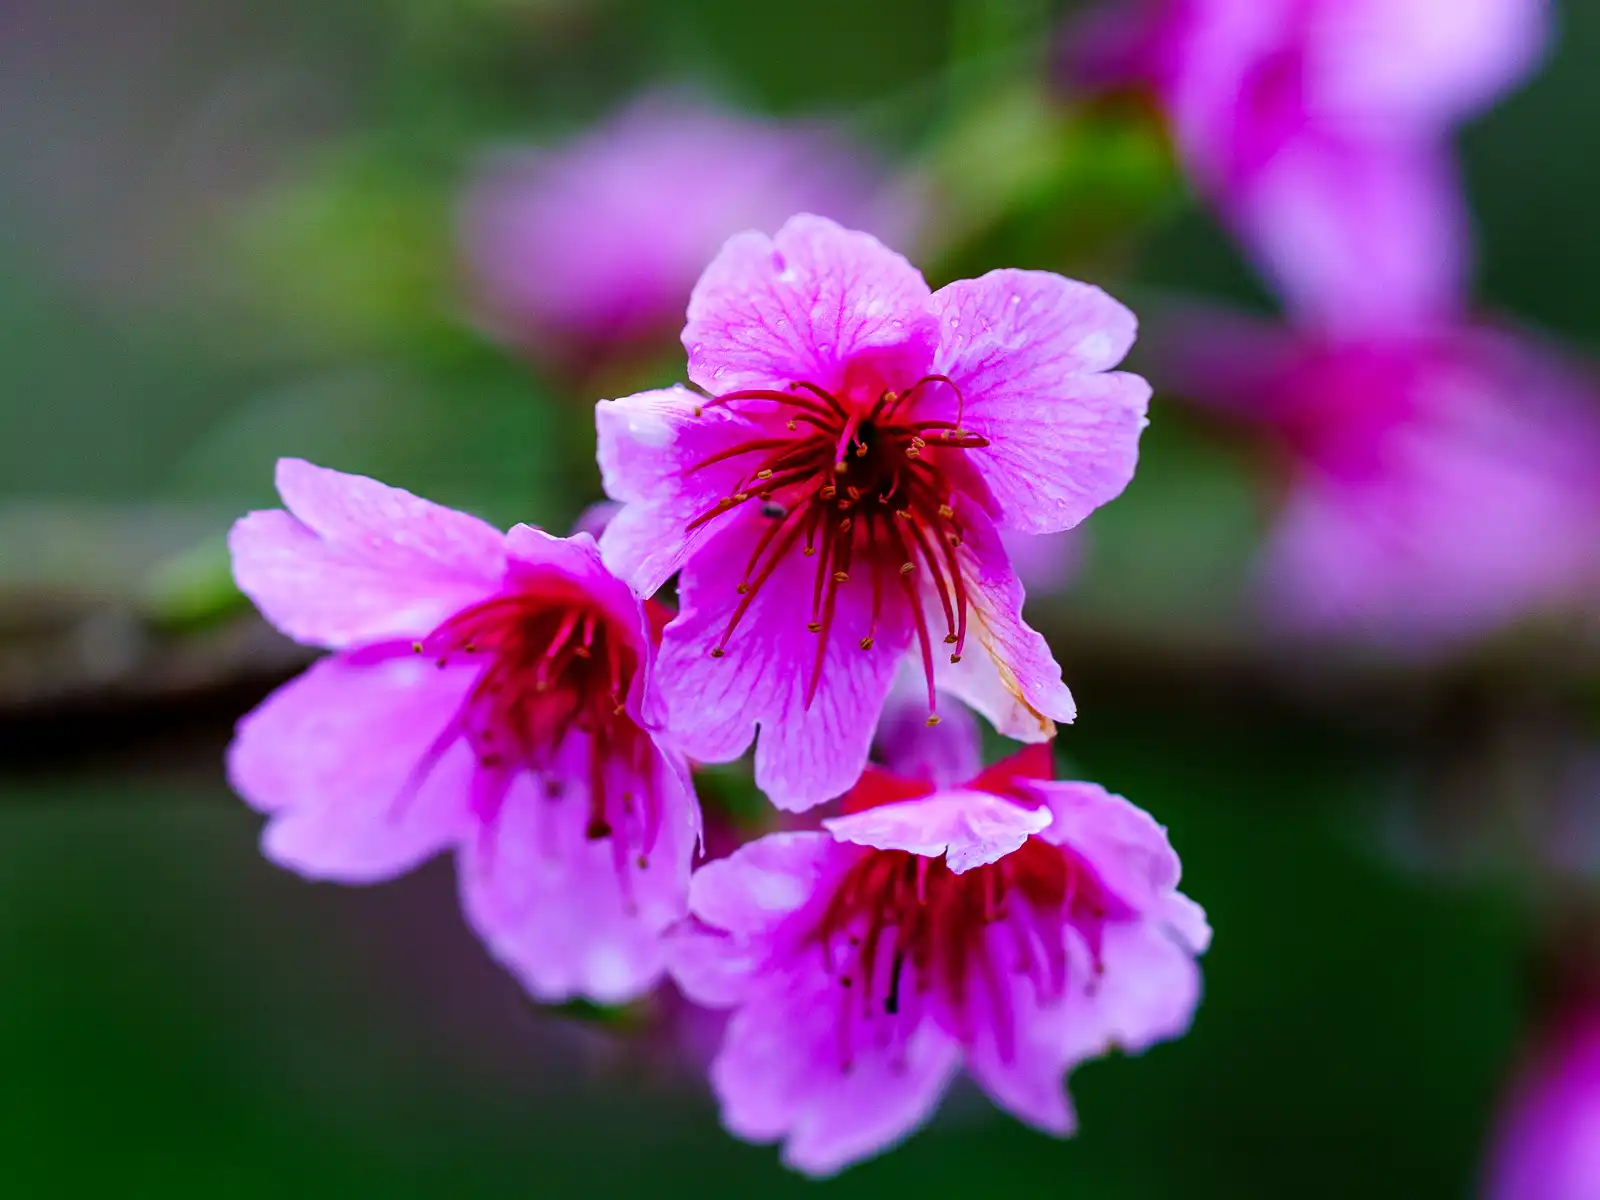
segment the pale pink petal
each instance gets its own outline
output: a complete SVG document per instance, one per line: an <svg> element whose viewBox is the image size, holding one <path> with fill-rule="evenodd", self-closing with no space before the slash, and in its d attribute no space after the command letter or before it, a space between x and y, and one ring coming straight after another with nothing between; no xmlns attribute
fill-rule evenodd
<svg viewBox="0 0 1600 1200"><path fill-rule="evenodd" d="M1097 288L1050 273L1006 269L948 285L933 296L931 304L941 323L941 342L934 369L953 379L965 400L963 426L990 439L990 446L970 453L1001 509L1000 522L1025 533L1046 533L1072 527L1123 490L1132 475L1151 389L1139 376L1107 372L1124 358L1135 337L1136 320L1129 310Z"/></svg>
<svg viewBox="0 0 1600 1200"><path fill-rule="evenodd" d="M958 1067L959 1055L955 1042L932 1021L922 1021L902 1043L888 1048L871 1042L854 1050L848 1071L842 1068L839 1038L839 988L818 971L772 981L770 993L736 1013L730 1020L722 1050L711 1067L711 1078L728 1129L737 1136L759 1142L784 1139L784 1163L811 1176L825 1176L892 1147L929 1118Z"/></svg>
<svg viewBox="0 0 1600 1200"><path fill-rule="evenodd" d="M923 798L883 805L823 821L823 825L839 840L884 850L901 850L928 857L944 856L951 871L958 873L996 861L1017 849L1032 835L1048 826L1053 816L1047 806L1031 809L988 792L954 789Z"/></svg>
<svg viewBox="0 0 1600 1200"><path fill-rule="evenodd" d="M596 414L598 460L606 493L624 506L612 516L599 540L606 564L642 595L652 595L718 530L717 521L690 532L689 524L732 493L746 466L734 460L696 470L709 457L749 437L746 419L726 408L701 409L705 399L680 386L597 403Z"/></svg>
<svg viewBox="0 0 1600 1200"><path fill-rule="evenodd" d="M468 827L468 795L475 765L465 742L456 743L430 764L429 751L453 721L476 672L458 669L443 670L409 657L357 668L334 656L320 661L241 720L228 753L228 776L233 787L255 808L271 816L263 837L263 852L276 863L312 878L362 883L396 876L452 844Z"/></svg>
<svg viewBox="0 0 1600 1200"><path fill-rule="evenodd" d="M953 786L972 779L982 768L981 730L972 712L959 702L939 705L940 723L929 727L927 691L921 667L914 654L903 659L881 717L874 743L875 753L890 773L900 777L925 781L939 787Z"/></svg>
<svg viewBox="0 0 1600 1200"><path fill-rule="evenodd" d="M1157 1043L1180 1036L1188 1030L1201 997L1201 973L1190 949L1178 943L1160 924L1148 920L1109 923L1104 932L1102 946L1103 972L1088 989L1070 992L1058 1020L1062 1049L1071 1063L1094 1057L1116 1048L1131 1054L1140 1053Z"/></svg>
<svg viewBox="0 0 1600 1200"><path fill-rule="evenodd" d="M1049 804L1055 818L1041 835L1044 840L1071 848L1091 864L1103 884L1121 900L1152 917L1179 882L1181 867L1163 828L1147 812L1094 783L1039 780L1025 785Z"/></svg>
<svg viewBox="0 0 1600 1200"><path fill-rule="evenodd" d="M930 291L917 269L868 234L849 231L824 218L802 213L786 222L774 239L753 231L732 237L702 276L692 293L683 338L691 381L714 394L807 381L834 392L841 388L851 359L887 356L914 380L931 360L936 329L925 308Z"/></svg>
<svg viewBox="0 0 1600 1200"><path fill-rule="evenodd" d="M229 539L236 583L274 625L298 641L331 647L423 635L453 613L480 600L499 586L504 566L503 535L481 521L363 477L327 470L299 460L283 459L278 466L277 485L289 511L273 510L249 514L235 524Z"/></svg>
<svg viewBox="0 0 1600 1200"><path fill-rule="evenodd" d="M664 812L661 832L642 867L635 849L620 856L612 838L588 839L587 744L583 736L570 736L553 774L565 782L560 794L553 799L533 775L520 774L504 799L496 821L463 840L459 855L463 905L469 919L492 953L539 1001L558 1002L579 997L609 1005L634 999L655 984L664 970L661 932L686 913L690 867L698 821L694 799L682 791L676 774L660 761L655 765Z"/></svg>
<svg viewBox="0 0 1600 1200"><path fill-rule="evenodd" d="M936 681L939 689L951 693L985 717L1003 735L1026 742L1044 741L1055 735L1055 722L1071 723L1077 712L1048 644L1022 617L1023 590L993 526L981 511L963 512L964 540L960 553L969 602L968 631L960 663L950 663L948 654L935 653ZM930 597L924 600L929 625L937 629L944 619L938 601Z"/></svg>
<svg viewBox="0 0 1600 1200"><path fill-rule="evenodd" d="M911 638L904 604L886 606L874 630L871 650L859 648L871 625L872 586L862 573L841 586L815 697L806 705L807 685L814 668L819 635L806 632L811 620L815 559L789 554L759 590L721 657L712 656L740 596L734 590L761 530L757 522L743 521L720 534L686 566L680 580L680 613L665 631L657 667L675 741L691 759L713 762L732 761L748 747L759 722L761 733L755 756L755 782L779 808L797 812L847 791L865 766L873 733L900 658Z"/></svg>
<svg viewBox="0 0 1600 1200"><path fill-rule="evenodd" d="M1449 125L1482 110L1535 68L1550 40L1550 5L1544 0L1347 0L1324 6L1310 30L1308 100L1313 109L1374 136L1391 136L1398 131L1437 135Z"/></svg>
<svg viewBox="0 0 1600 1200"><path fill-rule="evenodd" d="M838 848L831 838L819 832L773 833L740 848L726 858L707 863L694 872L689 894L690 919L673 930L667 941L668 965L680 987L698 1003L726 1007L744 1001L751 987L759 984L777 926L823 892L823 879L838 856Z"/></svg>
<svg viewBox="0 0 1600 1200"><path fill-rule="evenodd" d="M1307 136L1296 139L1227 204L1244 241L1293 311L1326 330L1345 335L1375 333L1451 318L1459 307L1470 268L1470 233L1456 168L1446 148L1432 144L1370 144Z"/></svg>

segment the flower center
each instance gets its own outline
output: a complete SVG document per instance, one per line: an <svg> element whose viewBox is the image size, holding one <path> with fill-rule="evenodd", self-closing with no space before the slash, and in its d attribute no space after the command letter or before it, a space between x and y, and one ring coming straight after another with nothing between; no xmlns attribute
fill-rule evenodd
<svg viewBox="0 0 1600 1200"><path fill-rule="evenodd" d="M712 655L719 658L759 592L783 561L795 552L815 560L809 631L819 639L805 694L808 707L816 693L842 587L864 572L871 585L871 621L859 649L870 652L885 605L905 601L916 631L928 684L930 715L934 707L932 634L920 600L924 588L938 597L953 662L960 662L967 629L968 593L957 554L964 537L955 502L961 471L970 469L961 452L989 445L987 438L962 429L959 406L955 420L916 418L916 400L932 385L956 386L945 376L928 375L904 391L882 390L870 404L835 395L809 382L796 382L787 390L750 389L717 396L701 407L750 405L751 437L700 461L690 472L739 459L743 470L729 494L688 523L690 531L753 504L765 524L736 587L740 598Z"/></svg>
<svg viewBox="0 0 1600 1200"><path fill-rule="evenodd" d="M907 1034L930 1002L955 1035L970 1043L980 1023L991 1026L1001 1056L1009 1061L1015 1052L1014 975L1028 978L1040 1005L1056 1002L1066 993L1068 969L1065 929L1070 924L1085 939L1098 976L1102 936L1112 901L1090 868L1070 851L1031 837L1021 848L993 863L956 875L943 861L898 850L864 853L842 879L811 936L820 944L826 968L845 992L840 1019L841 1065L848 1070L858 1035L892 1039Z"/></svg>
<svg viewBox="0 0 1600 1200"><path fill-rule="evenodd" d="M464 738L478 762L471 803L486 829L494 825L509 789L523 771L538 777L549 800L559 802L576 770L587 774L589 840L611 838L621 875L633 854L643 867L658 835L662 815L655 782L653 745L648 734L626 713L625 701L638 666L638 652L629 636L581 592L558 583L545 590L502 594L457 612L424 638L409 645L410 652L432 658L440 669L477 664L480 672L457 713L423 756L401 799L409 798L449 748ZM573 735L586 739L586 763L578 766L563 752ZM365 654L386 657L386 647L374 647Z"/></svg>

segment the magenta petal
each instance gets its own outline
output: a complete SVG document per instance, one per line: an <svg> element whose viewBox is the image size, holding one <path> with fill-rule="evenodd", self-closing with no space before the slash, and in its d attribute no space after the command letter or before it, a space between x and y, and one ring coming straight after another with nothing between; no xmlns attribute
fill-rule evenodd
<svg viewBox="0 0 1600 1200"><path fill-rule="evenodd" d="M714 522L691 532L688 527L695 518L711 510L735 488L744 468L735 460L696 470L697 465L741 438L744 419L726 408L701 412L703 398L680 386L599 402L596 409L597 453L605 491L623 506L613 514L599 541L607 565L643 595L653 595L718 529Z"/></svg>
<svg viewBox="0 0 1600 1200"><path fill-rule="evenodd" d="M366 478L328 470L287 458L279 463L276 482L289 511L273 510L253 513L236 522L229 539L236 582L271 622L296 640L338 649L355 643L418 636L498 587L504 567L503 536L484 522Z"/></svg>
<svg viewBox="0 0 1600 1200"><path fill-rule="evenodd" d="M964 425L992 443L972 456L1001 509L1000 523L1026 533L1047 533L1071 527L1123 490L1133 473L1150 390L1141 377L1107 372L1125 356L1137 331L1133 313L1098 288L1042 271L996 270L980 278L955 282L932 296L932 308L941 321L942 340L934 368L956 382L965 400Z"/></svg>
<svg viewBox="0 0 1600 1200"><path fill-rule="evenodd" d="M1076 714L1075 705L1047 642L1022 619L1023 590L996 531L982 512L965 513L965 541L961 552L970 607L968 635L960 663L950 663L946 654L935 658L936 684L978 711L1003 735L1026 742L1044 741L1055 735L1055 722L1071 723ZM926 601L929 622L936 627L941 619L936 601Z"/></svg>
<svg viewBox="0 0 1600 1200"><path fill-rule="evenodd" d="M953 789L920 799L882 805L822 822L837 840L887 850L901 850L928 857L944 856L951 871L958 873L996 861L1017 849L1031 836L1049 825L1053 816L1047 807L1031 809L987 792Z"/></svg>
<svg viewBox="0 0 1600 1200"><path fill-rule="evenodd" d="M655 984L665 967L660 933L686 913L690 866L698 820L695 806L665 762L656 762L664 814L661 832L643 868L632 853L621 863L612 838L587 839L588 795L583 783L589 765L586 739L572 735L554 772L566 783L559 797L551 798L533 775L521 774L512 785L495 820L463 841L459 855L463 905L470 921L495 957L540 1001L559 1002L578 997L606 1004L631 1001Z"/></svg>
<svg viewBox="0 0 1600 1200"><path fill-rule="evenodd" d="M1065 1073L1086 1055L1077 1053L1067 1029L1069 1000L1042 1004L1032 982L1020 975L1008 975L998 981L1011 1015L1005 1024L1013 1031L1014 1042L1003 1051L995 1035L998 1027L992 1014L993 1002L975 991L971 1003L987 1018L975 1021L975 1037L964 1047L966 1069L994 1102L1022 1121L1060 1138L1072 1134L1077 1126L1065 1087ZM990 931L990 953L999 961L1007 961L1016 951L1001 931ZM1080 953L1074 957L1073 967L1088 966Z"/></svg>
<svg viewBox="0 0 1600 1200"><path fill-rule="evenodd" d="M475 673L447 670L410 658L356 668L335 657L322 660L276 692L240 722L227 756L229 782L253 807L271 816L263 837L263 852L276 863L312 878L364 884L398 875L453 843L468 827L468 797L474 764L466 744L456 743L425 771L427 751L454 718Z"/></svg>
<svg viewBox="0 0 1600 1200"><path fill-rule="evenodd" d="M930 291L917 269L868 234L849 231L824 218L803 213L788 220L773 239L754 231L733 236L701 277L691 297L683 338L691 381L714 394L807 381L832 391L842 384L846 364L853 358L889 354L901 361L908 378L917 379L931 359L937 331L925 308Z"/></svg>
<svg viewBox="0 0 1600 1200"><path fill-rule="evenodd" d="M775 993L738 1011L730 1020L722 1049L711 1068L711 1078L727 1126L733 1134L758 1143L784 1138L784 1163L811 1176L828 1176L859 1160L881 1152L910 1134L932 1114L957 1068L960 1056L955 1042L932 1021L923 1021L899 1047L862 1046L847 1071L841 1068L838 1034L838 986L820 974L773 982Z"/></svg>
<svg viewBox="0 0 1600 1200"><path fill-rule="evenodd" d="M886 609L877 624L873 649L858 648L871 623L871 583L859 576L841 587L816 693L808 708L805 694L814 666L818 635L809 633L815 560L790 554L759 590L722 657L712 657L739 597L734 588L761 530L749 520L722 532L686 566L680 579L680 614L665 630L657 667L675 741L691 759L713 762L732 761L748 747L759 722L761 733L755 756L755 782L779 808L797 812L845 792L864 768L875 726L910 634L902 605Z"/></svg>

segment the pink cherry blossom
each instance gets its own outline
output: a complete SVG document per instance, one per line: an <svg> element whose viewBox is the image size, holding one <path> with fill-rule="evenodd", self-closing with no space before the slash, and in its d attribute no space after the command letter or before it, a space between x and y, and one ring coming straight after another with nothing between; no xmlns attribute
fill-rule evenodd
<svg viewBox="0 0 1600 1200"><path fill-rule="evenodd" d="M1095 287L1039 271L1000 270L932 292L914 267L871 237L801 214L772 238L751 232L731 239L695 287L684 336L691 380L709 396L679 386L598 404L599 460L607 493L623 504L600 540L608 565L648 595L679 571L680 614L664 633L661 674L675 736L694 759L725 762L741 754L761 727L755 762L757 783L781 808L800 809L844 792L859 774L896 667L909 649L922 664L930 720L937 718L936 687L962 698L1012 738L1043 741L1075 711L1047 645L1021 618L1022 588L999 536L1002 529L1036 535L1069 528L1124 489L1134 468L1150 388L1138 377L1113 370L1135 339L1134 315Z"/></svg>
<svg viewBox="0 0 1600 1200"><path fill-rule="evenodd" d="M444 850L456 850L465 913L493 953L542 1001L580 996L615 1003L651 987L663 969L658 932L682 915L699 817L684 762L659 744L652 621L638 598L604 568L592 536L559 538L520 524L505 535L478 520L365 478L283 459L276 478L286 509L252 513L235 524L230 541L237 583L273 624L297 640L334 651L241 720L228 759L230 781L247 802L269 816L262 847L271 860L309 877L357 884L387 879Z"/></svg>
<svg viewBox="0 0 1600 1200"><path fill-rule="evenodd" d="M927 1120L962 1067L998 1105L1037 1128L1064 1137L1076 1124L1062 1081L1073 1065L1117 1047L1133 1053L1186 1031L1201 993L1196 957L1210 941L1203 913L1176 890L1180 866L1162 830L1147 814L1093 784L1054 782L1049 745L1037 745L947 791L870 769L824 832L772 834L697 872L691 886L689 920L669 938L673 976L693 1000L732 1012L711 1076L727 1128L747 1141L782 1141L784 1162L811 1175L828 1175L897 1143Z"/></svg>
<svg viewBox="0 0 1600 1200"><path fill-rule="evenodd" d="M1070 51L1080 80L1096 87L1138 84L1150 89L1168 117L1180 157L1199 190L1218 206L1264 272L1300 317L1346 332L1450 317L1459 303L1470 257L1468 222L1448 138L1456 125L1486 108L1536 67L1548 39L1549 12L1546 0L1153 0L1142 5L1109 7L1072 31Z"/></svg>
<svg viewBox="0 0 1600 1200"><path fill-rule="evenodd" d="M728 112L689 97L657 92L646 96L573 143L552 149L503 151L485 160L465 193L460 220L462 248L479 311L492 330L508 341L566 359L673 331L682 316L696 277L726 238L746 228L774 229L796 210L809 209L850 221L884 220L887 232L904 231L909 215L902 206L880 198L881 182L867 160L821 126L780 125Z"/></svg>
<svg viewBox="0 0 1600 1200"><path fill-rule="evenodd" d="M1288 486L1261 564L1261 582L1272 609L1292 629L1359 634L1407 651L1422 652L1481 635L1526 616L1590 606L1600 594L1600 412L1592 380L1528 338L1487 327L1460 327L1379 339L1324 339L1238 319L1202 323L1173 358L1180 392L1258 425L1288 470Z"/></svg>

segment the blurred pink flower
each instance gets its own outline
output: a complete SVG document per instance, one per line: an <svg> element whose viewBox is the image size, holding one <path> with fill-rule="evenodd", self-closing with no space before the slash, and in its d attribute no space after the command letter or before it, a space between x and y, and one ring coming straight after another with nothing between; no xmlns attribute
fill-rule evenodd
<svg viewBox="0 0 1600 1200"><path fill-rule="evenodd" d="M1181 158L1199 190L1215 204L1296 314L1332 330L1364 330L1452 315L1458 303L1470 258L1469 228L1449 139L1455 125L1484 109L1536 67L1547 41L1549 16L1546 0L1154 0L1131 9L1106 10L1074 29L1070 52L1079 80L1093 87L1148 87L1165 111Z"/></svg>
<svg viewBox="0 0 1600 1200"><path fill-rule="evenodd" d="M669 938L670 969L691 999L733 1012L710 1074L729 1130L753 1142L783 1141L785 1163L810 1175L828 1175L899 1142L927 1120L961 1067L1004 1109L1047 1133L1068 1136L1076 1125L1062 1079L1076 1064L1116 1047L1134 1053L1186 1031L1201 993L1195 957L1206 949L1211 934L1201 910L1176 890L1180 867L1162 829L1145 812L1089 783L1054 782L1051 747L1040 743L956 786L944 788L870 769L824 831L771 834L698 871L691 885L691 919Z"/></svg>
<svg viewBox="0 0 1600 1200"><path fill-rule="evenodd" d="M1465 326L1384 340L1329 340L1243 320L1209 322L1192 330L1174 356L1176 390L1225 414L1257 423L1288 465L1288 490L1260 569L1274 609L1292 627L1353 632L1421 652L1541 612L1595 604L1600 586L1600 392L1573 368L1526 338L1490 328Z"/></svg>
<svg viewBox="0 0 1600 1200"><path fill-rule="evenodd" d="M1486 1173L1484 1192L1485 1200L1593 1200L1600 1195L1600 1005L1592 1004L1567 1016L1526 1061L1503 1114Z"/></svg>
<svg viewBox="0 0 1600 1200"><path fill-rule="evenodd" d="M821 125L781 125L723 111L674 94L651 94L564 148L504 152L484 160L461 205L460 239L481 319L502 339L570 363L607 348L669 334L682 321L694 281L727 238L748 229L771 232L796 211L813 211L895 237L909 232L905 208L886 198L881 180L867 159Z"/></svg>
<svg viewBox="0 0 1600 1200"><path fill-rule="evenodd" d="M237 583L274 625L297 640L334 651L241 720L228 757L229 780L245 799L269 817L262 848L271 860L311 878L361 884L390 878L445 850L456 851L464 909L485 943L537 999L620 1002L645 992L662 974L659 932L682 915L699 818L685 763L655 740L662 713L653 674L655 636L644 604L604 568L592 536L558 538L520 524L506 535L473 518L368 479L283 459L276 478L286 508L252 513L236 523L229 540Z"/></svg>
<svg viewBox="0 0 1600 1200"><path fill-rule="evenodd" d="M908 649L921 659L930 714L936 711L936 688L969 703L1009 737L1045 740L1075 709L1047 644L1022 618L1022 589L998 535L1002 528L1035 535L1070 528L1123 490L1134 470L1150 387L1141 378L1115 369L1136 337L1134 314L1096 287L1040 271L997 270L932 292L913 265L871 237L808 214L790 219L774 238L751 232L731 239L697 283L683 336L690 379L711 397L677 386L598 403L598 454L606 491L624 504L600 539L608 563L645 595L679 572L680 613L663 634L661 676L674 731L686 753L702 762L730 761L743 753L761 726L754 763L757 784L782 808L800 811L844 792L858 777L892 679Z"/></svg>

